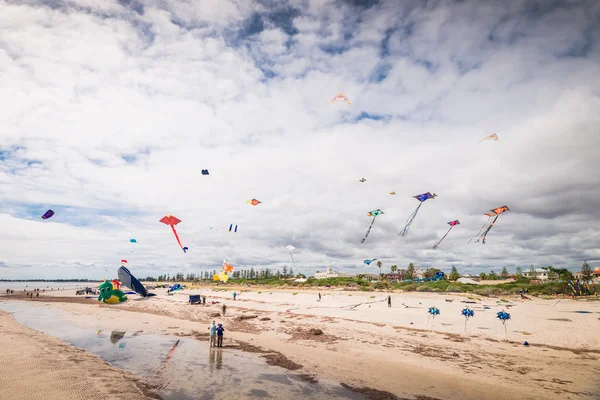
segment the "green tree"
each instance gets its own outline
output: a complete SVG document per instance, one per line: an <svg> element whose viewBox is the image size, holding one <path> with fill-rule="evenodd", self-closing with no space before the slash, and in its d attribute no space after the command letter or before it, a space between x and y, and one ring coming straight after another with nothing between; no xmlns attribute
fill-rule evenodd
<svg viewBox="0 0 600 400"><path fill-rule="evenodd" d="M403 280L407 278L408 276L407 270L406 269L403 269L399 270L399 273L401 277L401 280Z"/></svg>
<svg viewBox="0 0 600 400"><path fill-rule="evenodd" d="M407 272L409 279L413 279L414 277L415 271L415 267L413 263L410 263L407 269Z"/></svg>
<svg viewBox="0 0 600 400"><path fill-rule="evenodd" d="M390 268L391 272L394 273L397 271L398 267L396 265L392 265Z"/></svg>
<svg viewBox="0 0 600 400"><path fill-rule="evenodd" d="M291 277L294 277L294 271L292 267L290 267L289 274Z"/></svg>
<svg viewBox="0 0 600 400"><path fill-rule="evenodd" d="M502 270L501 275L502 279L507 279L509 275L509 274L505 265Z"/></svg>
<svg viewBox="0 0 600 400"><path fill-rule="evenodd" d="M582 276L582 280L587 282L592 280L592 270L586 260L583 265L581 270Z"/></svg>
<svg viewBox="0 0 600 400"><path fill-rule="evenodd" d="M380 271L380 276L382 275L381 271L382 265L382 263L379 259L377 262L377 265Z"/></svg>
<svg viewBox="0 0 600 400"><path fill-rule="evenodd" d="M521 267L519 266L517 266L516 269L515 277L517 280L522 278L523 277Z"/></svg>
<svg viewBox="0 0 600 400"><path fill-rule="evenodd" d="M491 280L496 280L498 279L498 275L492 270L488 275L488 278Z"/></svg>
<svg viewBox="0 0 600 400"><path fill-rule="evenodd" d="M487 280L488 278L488 277L483 271L479 276L480 280Z"/></svg>
<svg viewBox="0 0 600 400"><path fill-rule="evenodd" d="M284 278L287 277L288 273L287 267L285 264L282 269L282 275Z"/></svg>
<svg viewBox="0 0 600 400"><path fill-rule="evenodd" d="M537 277L536 271L534 266L532 265L530 266L529 277L531 279L536 279Z"/></svg>
<svg viewBox="0 0 600 400"><path fill-rule="evenodd" d="M456 281L460 278L460 274L458 272L456 267L454 266L452 266L451 272L448 277L448 279L452 281Z"/></svg>
<svg viewBox="0 0 600 400"><path fill-rule="evenodd" d="M437 272L441 270L434 268L429 268L425 271L424 276L426 278L433 278Z"/></svg>

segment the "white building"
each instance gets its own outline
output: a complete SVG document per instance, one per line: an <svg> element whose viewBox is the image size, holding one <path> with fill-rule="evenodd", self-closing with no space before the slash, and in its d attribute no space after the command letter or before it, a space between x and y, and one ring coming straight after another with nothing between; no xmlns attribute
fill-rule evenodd
<svg viewBox="0 0 600 400"><path fill-rule="evenodd" d="M536 268L534 273L533 274L531 270L527 270L523 271L523 276L530 279L535 279L543 281L547 281L549 278L548 271L543 269L537 268Z"/></svg>
<svg viewBox="0 0 600 400"><path fill-rule="evenodd" d="M331 267L327 267L327 272L317 272L314 274L314 278L317 279L333 278L344 277L354 277L354 275L348 274L342 272L332 271Z"/></svg>

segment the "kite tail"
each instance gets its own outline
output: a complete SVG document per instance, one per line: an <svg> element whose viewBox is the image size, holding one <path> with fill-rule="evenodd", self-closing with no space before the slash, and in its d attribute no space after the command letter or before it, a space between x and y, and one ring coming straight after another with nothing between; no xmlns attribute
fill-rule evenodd
<svg viewBox="0 0 600 400"><path fill-rule="evenodd" d="M436 249L438 246L444 239L448 234L453 227L454 226L451 226L443 237L435 244L434 243L433 249Z"/></svg>
<svg viewBox="0 0 600 400"><path fill-rule="evenodd" d="M489 220L491 219L488 219L488 222L483 225L480 229L480 230L477 235L476 235L472 238L470 239L468 243L469 243L474 239L479 236L480 236L485 227L489 224Z"/></svg>
<svg viewBox="0 0 600 400"><path fill-rule="evenodd" d="M176 238L178 243L183 250L183 247L181 243L177 233L175 229L174 225L170 225L174 234Z"/></svg>
<svg viewBox="0 0 600 400"><path fill-rule="evenodd" d="M487 234L488 234L491 229L494 225L499 216L500 215L496 215L496 216L492 221L488 227L484 232L482 236L482 243L485 244Z"/></svg>
<svg viewBox="0 0 600 400"><path fill-rule="evenodd" d="M290 250L290 255L293 262L295 269L296 267L295 260L294 260L291 252Z"/></svg>
<svg viewBox="0 0 600 400"><path fill-rule="evenodd" d="M419 205L411 215L410 215L404 228L399 234L398 236L406 236L410 227L420 208L423 203L420 203Z"/></svg>
<svg viewBox="0 0 600 400"><path fill-rule="evenodd" d="M376 217L374 217L364 237L361 241L361 243L364 243L366 240L368 236L375 221Z"/></svg>

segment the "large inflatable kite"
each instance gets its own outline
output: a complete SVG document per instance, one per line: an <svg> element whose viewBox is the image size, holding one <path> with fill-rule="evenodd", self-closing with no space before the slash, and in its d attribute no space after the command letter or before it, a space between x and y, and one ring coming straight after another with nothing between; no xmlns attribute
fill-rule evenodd
<svg viewBox="0 0 600 400"><path fill-rule="evenodd" d="M420 208L425 201L432 198L436 198L434 197L438 196L434 193L426 192L428 193L421 194L413 197L417 199L420 203L419 205L415 210L409 217L405 226L398 236L406 236L410 227Z"/></svg>
<svg viewBox="0 0 600 400"><path fill-rule="evenodd" d="M217 274L214 275L213 278L214 281L218 281L227 282L229 278L228 274L233 272L234 269L233 266L228 264L227 260L223 260L223 262L222 271Z"/></svg>
<svg viewBox="0 0 600 400"><path fill-rule="evenodd" d="M446 233L438 242L434 244L433 249L436 249L438 246L444 239L448 234L452 228L456 225L460 224L458 220L455 220L447 223L451 226L450 227Z"/></svg>
<svg viewBox="0 0 600 400"><path fill-rule="evenodd" d="M361 243L364 243L366 240L375 221L375 220L378 215L384 214L384 212L382 210L378 209L371 211L366 215L370 216L374 217L373 218L369 227L365 235L361 241Z"/></svg>
<svg viewBox="0 0 600 400"><path fill-rule="evenodd" d="M98 301L102 301L107 304L116 304L122 302L124 302L128 300L126 295L120 290L111 282L105 280L98 288L100 293L99 298L98 296Z"/></svg>
<svg viewBox="0 0 600 400"><path fill-rule="evenodd" d="M161 222L167 225L170 225L178 243L185 253L188 249L188 247L184 247L181 243L175 228L175 225L179 224L182 221L177 218L171 215L166 215L158 222Z"/></svg>
<svg viewBox="0 0 600 400"><path fill-rule="evenodd" d="M143 297L150 296L146 289L137 278L134 277L128 269L124 265L118 269L118 277L122 284L123 285L131 289Z"/></svg>

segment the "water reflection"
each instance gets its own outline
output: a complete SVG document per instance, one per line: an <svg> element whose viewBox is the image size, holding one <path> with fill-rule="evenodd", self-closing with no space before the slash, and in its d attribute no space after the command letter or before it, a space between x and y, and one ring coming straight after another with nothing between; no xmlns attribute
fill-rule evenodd
<svg viewBox="0 0 600 400"><path fill-rule="evenodd" d="M139 331L132 334L123 329L101 326L82 328L62 319L63 311L49 308L33 307L22 303L12 302L7 304L0 303L0 309L13 313L14 318L21 324L51 335L97 355L106 362L145 378L160 388L159 393L165 400L219 399L254 399L258 398L299 399L365 399L362 395L354 393L333 382L308 383L300 379L299 375L280 368L266 365L264 359L254 354L228 349L210 348L208 342L191 339L179 339L168 336L145 334ZM125 328L128 321L119 321Z"/></svg>

